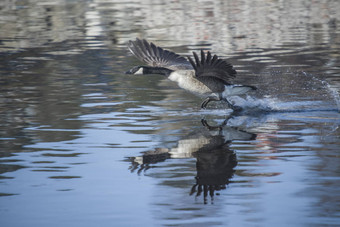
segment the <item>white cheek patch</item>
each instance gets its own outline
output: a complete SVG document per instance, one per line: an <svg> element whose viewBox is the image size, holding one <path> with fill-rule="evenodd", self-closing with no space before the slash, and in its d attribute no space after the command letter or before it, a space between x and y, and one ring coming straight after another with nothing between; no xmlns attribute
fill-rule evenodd
<svg viewBox="0 0 340 227"><path fill-rule="evenodd" d="M133 74L138 75L144 74L143 73L143 68L142 67L140 68Z"/></svg>

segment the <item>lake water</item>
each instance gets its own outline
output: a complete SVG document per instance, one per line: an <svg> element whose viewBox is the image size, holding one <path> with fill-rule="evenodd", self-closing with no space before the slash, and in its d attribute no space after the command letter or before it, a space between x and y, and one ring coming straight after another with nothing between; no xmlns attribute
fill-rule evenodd
<svg viewBox="0 0 340 227"><path fill-rule="evenodd" d="M284 226L337 226L340 221L340 113L340 2L335 0L253 1L138 1L97 0L82 1L45 0L1 1L0 9L0 225L5 227L28 226ZM123 74L129 69L141 63L128 52L126 44L137 37L145 38L161 46L186 56L203 49L228 59L238 71L236 82L257 86L259 90L244 97L237 97L233 100L245 109L236 115L222 103L211 103L205 111L200 109L201 99L187 93L165 78L156 75L136 76Z"/></svg>

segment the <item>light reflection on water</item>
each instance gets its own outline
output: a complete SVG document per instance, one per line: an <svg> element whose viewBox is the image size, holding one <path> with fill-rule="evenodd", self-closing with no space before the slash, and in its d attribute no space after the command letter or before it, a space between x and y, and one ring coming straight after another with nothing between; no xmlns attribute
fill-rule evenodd
<svg viewBox="0 0 340 227"><path fill-rule="evenodd" d="M221 225L255 225L272 226L283 225L302 226L337 225L339 218L338 210L339 158L339 64L339 4L335 1L280 1L276 2L204 1L199 4L188 1L179 1L157 4L148 1L123 3L112 1L70 1L1 2L0 30L0 57L0 224L6 226L59 226L63 224L75 226L111 225L132 226L144 223L149 226L174 225L216 226ZM189 55L191 51L203 48L231 59L239 74L237 82L255 85L259 88L257 94L235 99L247 110L240 114L233 114L222 104L213 104L209 110L199 110L201 100L179 89L164 78L154 75L139 77L122 74L128 69L140 63L128 53L125 42L136 37L146 38L184 55Z"/></svg>

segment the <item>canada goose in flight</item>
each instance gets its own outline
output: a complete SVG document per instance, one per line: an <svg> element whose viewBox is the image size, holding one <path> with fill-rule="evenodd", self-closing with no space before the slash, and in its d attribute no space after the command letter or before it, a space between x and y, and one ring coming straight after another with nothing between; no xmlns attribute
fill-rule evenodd
<svg viewBox="0 0 340 227"><path fill-rule="evenodd" d="M213 57L209 51L205 54L201 49L201 60L195 52L193 52L194 60L190 57L187 59L173 52L161 48L150 42L136 38L135 41L129 41L128 46L129 50L140 60L147 64L149 66L136 66L125 73L130 74L134 74L138 75L143 74L159 74L167 76L172 81L177 82L180 87L203 98L205 98L201 105L201 108L205 108L210 101L226 101L229 107L235 110L241 110L241 108L233 105L227 100L230 96L241 95L251 90L256 90L255 86L235 85L231 84L231 80L236 77L236 72L231 64L224 60L218 58L215 54Z"/></svg>

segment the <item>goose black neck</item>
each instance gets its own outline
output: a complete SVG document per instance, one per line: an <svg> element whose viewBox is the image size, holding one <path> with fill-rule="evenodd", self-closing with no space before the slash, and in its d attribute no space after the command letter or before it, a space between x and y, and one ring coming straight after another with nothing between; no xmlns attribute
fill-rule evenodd
<svg viewBox="0 0 340 227"><path fill-rule="evenodd" d="M153 67L143 66L143 74L158 74L162 75L169 76L171 72L174 72L171 70L166 68L160 67Z"/></svg>

